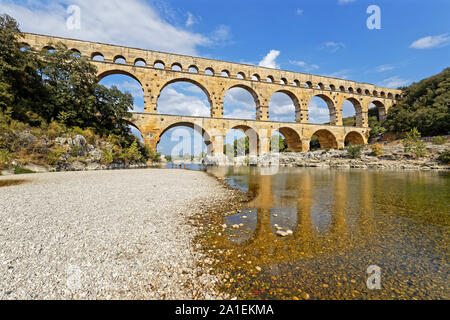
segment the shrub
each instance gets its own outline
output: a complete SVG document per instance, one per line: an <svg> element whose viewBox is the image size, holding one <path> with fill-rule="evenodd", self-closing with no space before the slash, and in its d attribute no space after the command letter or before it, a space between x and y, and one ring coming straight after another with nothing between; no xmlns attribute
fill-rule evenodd
<svg viewBox="0 0 450 320"><path fill-rule="evenodd" d="M450 150L447 150L440 154L440 156L438 158L439 161L445 164L450 164Z"/></svg>
<svg viewBox="0 0 450 320"><path fill-rule="evenodd" d="M123 161L124 159L127 163L132 162L137 162L142 160L142 155L138 147L137 141L134 141L129 148L126 148L123 152Z"/></svg>
<svg viewBox="0 0 450 320"><path fill-rule="evenodd" d="M60 159L62 154L64 153L64 149L60 148L62 147L58 147L54 149L52 149L50 150L46 157L46 162L50 165L56 165Z"/></svg>
<svg viewBox="0 0 450 320"><path fill-rule="evenodd" d="M372 155L377 156L379 156L383 154L383 145L378 143L371 146Z"/></svg>
<svg viewBox="0 0 450 320"><path fill-rule="evenodd" d="M354 145L349 145L347 149L347 152L350 157L354 159L356 158L360 158L361 157L361 153L364 146L362 145L358 145L352 146Z"/></svg>
<svg viewBox="0 0 450 320"><path fill-rule="evenodd" d="M435 137L431 140L432 144L437 145L442 145L446 143L448 139L444 136L437 136Z"/></svg>
<svg viewBox="0 0 450 320"><path fill-rule="evenodd" d="M8 168L11 162L12 158L12 154L6 149L0 149L0 170L2 170Z"/></svg>
<svg viewBox="0 0 450 320"><path fill-rule="evenodd" d="M413 128L406 134L406 138L403 141L404 151L413 153L413 154L417 159L426 155L426 149L425 145L420 139L421 135L417 128Z"/></svg>
<svg viewBox="0 0 450 320"><path fill-rule="evenodd" d="M15 166L14 169L14 174L28 174L35 173L34 171L24 168L23 168L19 166Z"/></svg>
<svg viewBox="0 0 450 320"><path fill-rule="evenodd" d="M114 159L113 156L112 150L111 150L107 148L103 148L102 151L101 163L104 165L108 165L112 163Z"/></svg>

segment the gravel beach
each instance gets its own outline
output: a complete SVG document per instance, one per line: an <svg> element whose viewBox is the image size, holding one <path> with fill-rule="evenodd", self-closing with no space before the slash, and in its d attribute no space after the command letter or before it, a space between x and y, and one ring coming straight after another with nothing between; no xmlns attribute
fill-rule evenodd
<svg viewBox="0 0 450 320"><path fill-rule="evenodd" d="M214 288L217 278L196 265L205 257L193 248L193 239L198 230L188 223L189 217L217 201L231 199L233 192L220 185L218 181L202 172L181 170L155 169L50 173L9 177L0 177L0 180L11 179L27 179L25 184L0 188L0 299L211 299L224 297L216 295Z"/></svg>

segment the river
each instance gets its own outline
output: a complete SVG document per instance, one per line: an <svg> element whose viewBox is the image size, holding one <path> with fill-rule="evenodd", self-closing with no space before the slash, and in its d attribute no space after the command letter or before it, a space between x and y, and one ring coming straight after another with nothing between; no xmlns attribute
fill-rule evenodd
<svg viewBox="0 0 450 320"><path fill-rule="evenodd" d="M222 221L228 227L211 239L220 262L218 268L227 273L231 280L223 289L240 298L255 299L450 299L449 289L450 173L444 172L346 170L307 168L280 168L272 172L257 167L208 167L207 171L225 180L233 187L249 192L253 197L242 209L228 213ZM291 233L284 237L277 235L277 230Z"/></svg>

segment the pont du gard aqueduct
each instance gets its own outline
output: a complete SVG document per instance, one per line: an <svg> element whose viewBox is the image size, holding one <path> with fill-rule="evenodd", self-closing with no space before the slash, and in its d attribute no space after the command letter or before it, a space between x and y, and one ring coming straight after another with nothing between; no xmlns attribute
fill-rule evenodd
<svg viewBox="0 0 450 320"><path fill-rule="evenodd" d="M144 92L145 113L134 113L131 122L141 133L145 143L155 150L160 138L167 130L179 126L186 126L194 129L201 133L207 146L208 154L214 156L223 156L224 139L230 129L242 130L247 136L256 137L256 146L249 151L255 155L269 152L271 133L277 131L285 137L289 149L293 151L308 151L312 135L317 135L322 149L341 148L347 143L358 144L366 144L369 136L368 115L369 106L373 104L377 107L381 121L401 95L401 91L347 80L209 59L78 40L24 33L23 46L35 51L50 50L60 41L77 54L89 58L97 68L99 80L111 74L123 74L136 79L141 85ZM176 82L189 82L201 88L207 96L210 104L210 117L200 117L157 114L157 100L165 87ZM226 92L233 87L243 88L253 96L256 104L256 120L230 119L223 118L223 103ZM269 101L275 92L283 92L291 98L295 107L295 122L269 121ZM329 108L330 124L308 124L308 104L315 95L325 100ZM352 102L356 112L356 126L343 126L342 111L345 100Z"/></svg>

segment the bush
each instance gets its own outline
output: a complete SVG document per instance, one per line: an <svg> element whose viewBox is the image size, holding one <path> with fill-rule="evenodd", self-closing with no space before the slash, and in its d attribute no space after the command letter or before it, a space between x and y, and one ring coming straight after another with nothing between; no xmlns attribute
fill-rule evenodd
<svg viewBox="0 0 450 320"><path fill-rule="evenodd" d="M406 138L403 141L404 151L412 153L417 159L426 155L426 149L425 145L420 139L421 135L417 128L413 128L406 134Z"/></svg>
<svg viewBox="0 0 450 320"><path fill-rule="evenodd" d="M62 154L66 151L60 147L56 147L58 148L52 149L50 150L46 157L46 163L48 163L50 165L56 165L60 159Z"/></svg>
<svg viewBox="0 0 450 320"><path fill-rule="evenodd" d="M440 154L440 156L438 158L439 161L445 164L450 164L450 150L447 150Z"/></svg>
<svg viewBox="0 0 450 320"><path fill-rule="evenodd" d="M24 168L23 168L19 166L15 166L14 169L14 174L28 174L35 173L34 171Z"/></svg>
<svg viewBox="0 0 450 320"><path fill-rule="evenodd" d="M103 148L102 151L101 163L104 165L108 165L112 163L114 160L112 150L111 150L107 148Z"/></svg>
<svg viewBox="0 0 450 320"><path fill-rule="evenodd" d="M434 137L431 141L434 145L442 145L446 143L448 139L444 136L438 136Z"/></svg>
<svg viewBox="0 0 450 320"><path fill-rule="evenodd" d="M0 170L2 170L8 168L11 162L12 158L12 154L6 149L0 149Z"/></svg>
<svg viewBox="0 0 450 320"><path fill-rule="evenodd" d="M362 145L358 145L352 146L354 145L349 145L347 149L347 152L350 157L354 159L356 158L360 158L361 157L361 153L364 146Z"/></svg>
<svg viewBox="0 0 450 320"><path fill-rule="evenodd" d="M377 156L379 156L383 154L383 145L378 143L371 146L372 155Z"/></svg>

